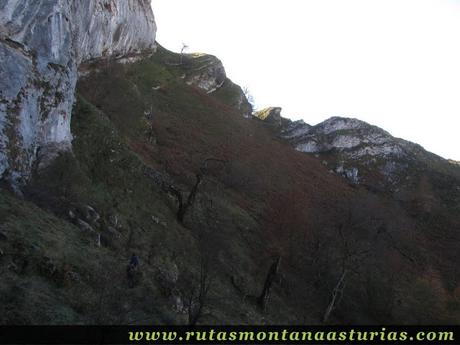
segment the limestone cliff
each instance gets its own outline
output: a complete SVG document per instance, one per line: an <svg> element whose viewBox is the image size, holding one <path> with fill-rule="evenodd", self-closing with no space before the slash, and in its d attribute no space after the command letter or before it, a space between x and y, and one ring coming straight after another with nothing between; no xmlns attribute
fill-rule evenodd
<svg viewBox="0 0 460 345"><path fill-rule="evenodd" d="M381 180L391 184L398 182L400 178L399 174L405 170L410 162L415 159L416 153L423 150L420 146L404 140L393 137L387 132L382 129L353 118L333 117L315 126L295 122L283 129L283 136L289 140L295 147L299 151L318 154L331 154L334 158L328 161L330 166L335 172L343 175L354 183L359 183L363 177L363 167L373 167L373 170L378 170L382 176Z"/></svg>
<svg viewBox="0 0 460 345"><path fill-rule="evenodd" d="M221 87L224 83L226 79L226 74L225 69L221 61L214 56L206 54L191 54L184 59L184 64L188 64L189 68L187 72L185 73L184 78L187 84L196 86L204 90L208 93L212 93Z"/></svg>
<svg viewBox="0 0 460 345"><path fill-rule="evenodd" d="M438 156L427 151L419 145L393 136L385 130L354 118L332 117L314 126L307 124L303 120L293 121L281 116L281 108L271 107L255 113L256 118L276 127L279 131L280 137L286 140L298 151L313 154L325 164L331 173L336 173L343 176L354 184L361 184L373 190L381 190L397 192L407 189L418 188L418 178L429 171L438 176L459 176L458 166Z"/></svg>
<svg viewBox="0 0 460 345"><path fill-rule="evenodd" d="M0 84L0 177L17 183L28 176L37 156L70 148L71 143L70 122L75 87L78 76L78 66L83 62L100 58L118 58L155 48L156 25L149 0L90 0L82 1L60 0L37 1L19 0L0 0Z"/></svg>
<svg viewBox="0 0 460 345"><path fill-rule="evenodd" d="M181 63L175 63L182 71L182 79L189 85L194 86L222 100L226 103L230 105L238 111L245 117L250 117L253 111L252 106L249 102L245 93L241 87L233 82L228 78L223 64L220 59L212 55L199 53L187 54L174 58ZM174 65L174 59L168 63Z"/></svg>

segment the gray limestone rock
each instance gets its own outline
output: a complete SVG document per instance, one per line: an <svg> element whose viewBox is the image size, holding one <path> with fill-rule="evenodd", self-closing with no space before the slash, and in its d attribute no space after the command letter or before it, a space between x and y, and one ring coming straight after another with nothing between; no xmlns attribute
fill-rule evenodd
<svg viewBox="0 0 460 345"><path fill-rule="evenodd" d="M227 79L225 69L221 61L217 58L215 56L203 54L193 54L185 59L183 63L191 66L184 77L185 81L188 85L193 85L204 90L208 93L212 93L221 87Z"/></svg>
<svg viewBox="0 0 460 345"><path fill-rule="evenodd" d="M4 178L13 183L20 183L27 178L37 155L38 150L52 156L59 151L71 149L72 136L70 130L71 113L78 74L78 65L94 59L105 58L119 58L137 54L155 47L156 26L149 0L88 0L82 1L60 0L33 1L25 0L0 0L0 178Z"/></svg>
<svg viewBox="0 0 460 345"><path fill-rule="evenodd" d="M278 107L270 107L256 112L254 115L255 116L261 120L265 121L265 122L279 126L281 126L282 122L281 113L282 108Z"/></svg>

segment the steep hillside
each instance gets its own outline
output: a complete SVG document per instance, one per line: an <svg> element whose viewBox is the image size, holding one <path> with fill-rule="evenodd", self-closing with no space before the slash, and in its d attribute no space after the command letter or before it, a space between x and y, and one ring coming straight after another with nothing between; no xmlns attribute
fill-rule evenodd
<svg viewBox="0 0 460 345"><path fill-rule="evenodd" d="M460 209L460 169L449 161L424 150L421 146L392 136L386 131L356 119L333 117L315 126L311 126L300 121L294 122L284 119L280 126L281 136L287 140L299 151L313 154L320 159L333 171L343 176L355 184L359 184L374 192L390 194L393 198L403 203L415 213L425 213L430 214L447 211L446 219L453 219Z"/></svg>
<svg viewBox="0 0 460 345"><path fill-rule="evenodd" d="M159 47L158 52L132 64L100 61L84 65L85 75L77 84L77 100L72 116L73 153L63 153L47 168L35 170L31 181L23 191L25 199L20 199L4 189L0 195L0 270L5 278L0 281L0 323L84 323L229 324L370 323L458 323L460 319L458 260L458 219L449 208L438 208L436 213L399 204L391 194L373 193L333 172L320 159L297 151L284 139L278 137L279 128L254 118L248 118L245 98L240 88L227 79L212 57L173 54ZM140 269L132 278L128 277L126 267L133 252L140 256ZM329 314L325 313L340 280L341 297ZM219 77L215 91L207 87L216 80L216 72ZM423 192L414 200L423 203L427 194ZM278 272L272 280L267 274L271 268ZM263 288L267 281L272 288L268 295Z"/></svg>

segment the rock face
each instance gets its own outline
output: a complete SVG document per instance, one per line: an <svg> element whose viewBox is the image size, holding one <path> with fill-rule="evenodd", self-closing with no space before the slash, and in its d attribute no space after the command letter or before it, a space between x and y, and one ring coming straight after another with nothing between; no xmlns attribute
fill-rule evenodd
<svg viewBox="0 0 460 345"><path fill-rule="evenodd" d="M333 150L342 152L350 158L356 159L381 157L382 158L391 156L398 158L406 156L408 152L413 150L416 145L412 143L392 137L388 132L359 120L350 118L333 117L315 126L311 126L306 124L302 126L298 123L294 123L283 130L283 136L291 141L295 146L298 151L314 153L324 152L328 152Z"/></svg>
<svg viewBox="0 0 460 345"><path fill-rule="evenodd" d="M458 176L458 165L452 163L423 149L420 145L394 137L383 129L353 118L332 117L314 126L308 124L301 120L292 121L280 116L280 108L268 108L255 114L260 119L276 125L281 137L293 145L296 150L314 155L322 160L323 164L328 166L330 171L343 176L353 184L363 184L372 189L390 191L398 191L412 183L414 176L422 175L427 171L434 171L438 173Z"/></svg>
<svg viewBox="0 0 460 345"><path fill-rule="evenodd" d="M268 123L275 124L273 125L281 126L282 122L281 113L282 108L278 107L271 107L255 112L254 116L255 116L261 120L265 121Z"/></svg>
<svg viewBox="0 0 460 345"><path fill-rule="evenodd" d="M335 172L342 175L355 184L360 183L369 170L378 171L384 181L391 185L399 181L399 175L404 172L410 162L414 161L419 153L425 151L419 145L394 137L382 129L359 120L351 118L333 117L317 125L311 126L302 122L293 122L282 128L282 136L290 141L298 151L325 155L330 158L327 162Z"/></svg>
<svg viewBox="0 0 460 345"><path fill-rule="evenodd" d="M235 84L227 77L225 69L221 61L215 56L206 54L196 53L194 54L187 54L180 57L176 56L173 60L168 62L171 65L177 65L183 73L182 76L186 84L196 87L222 100L237 110L245 117L251 117L253 109L247 98L247 96L241 87ZM173 61L183 61L181 63Z"/></svg>
<svg viewBox="0 0 460 345"><path fill-rule="evenodd" d="M79 62L102 57L121 57L151 49L155 46L156 25L150 4L150 0L130 0L126 1L114 0L87 0L85 1L72 1L72 14L79 18L74 27L74 31L77 38L77 58Z"/></svg>
<svg viewBox="0 0 460 345"><path fill-rule="evenodd" d="M88 0L82 1L60 0L35 1L21 0L0 0L0 82L0 176L14 182L18 182L28 177L36 157L41 155L48 156L57 151L69 149L71 145L70 120L76 82L78 78L78 65L87 61L100 58L118 58L135 54L155 47L155 39L156 27L149 0Z"/></svg>
<svg viewBox="0 0 460 345"><path fill-rule="evenodd" d="M216 57L212 55L202 54L193 54L183 61L184 63L189 64L191 68L187 72L185 76L185 80L187 84L196 86L204 90L208 93L212 93L221 87L227 79L225 69L221 61Z"/></svg>

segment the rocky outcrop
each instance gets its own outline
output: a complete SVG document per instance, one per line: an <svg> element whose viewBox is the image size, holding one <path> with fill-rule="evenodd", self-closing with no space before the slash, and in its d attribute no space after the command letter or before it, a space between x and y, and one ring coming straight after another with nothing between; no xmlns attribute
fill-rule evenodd
<svg viewBox="0 0 460 345"><path fill-rule="evenodd" d="M302 152L327 155L326 161L333 171L344 176L353 183L357 184L366 179L364 175L371 170L376 171L384 178L380 179L391 185L400 180L400 174L404 172L410 162L414 160L418 152L423 151L420 146L404 140L393 137L387 132L380 128L371 125L363 121L351 118L333 117L323 122L313 126L300 122L293 122L282 128L282 136L291 142L295 149Z"/></svg>
<svg viewBox="0 0 460 345"><path fill-rule="evenodd" d="M420 145L394 137L383 129L353 118L333 117L312 127L302 122L288 122L282 126L281 135L286 139L299 151L314 154L322 159L332 172L342 175L354 184L362 184L374 190L398 192L403 189L412 188L417 188L417 179L427 171L431 171L434 175L458 176L458 173L448 161L423 149Z"/></svg>
<svg viewBox="0 0 460 345"><path fill-rule="evenodd" d="M187 84L196 86L204 90L208 93L212 93L221 87L227 79L225 69L221 61L215 56L204 54L189 54L182 62L188 66L187 71L184 77Z"/></svg>
<svg viewBox="0 0 460 345"><path fill-rule="evenodd" d="M261 120L274 125L281 126L282 124L281 112L282 108L278 107L269 107L254 113L254 116Z"/></svg>
<svg viewBox="0 0 460 345"><path fill-rule="evenodd" d="M135 54L154 48L156 27L149 0L90 0L82 1L60 0L37 1L19 0L0 0L0 93L0 176L14 182L19 182L27 178L35 161L37 156L52 156L56 151L69 149L71 145L70 121L75 87L78 76L78 65L87 61L100 58L118 58Z"/></svg>
<svg viewBox="0 0 460 345"><path fill-rule="evenodd" d="M171 65L177 65L183 73L182 76L186 84L196 87L214 96L234 108L245 117L251 117L253 108L248 99L246 94L240 86L232 82L227 76L222 62L216 57L212 55L196 53L176 56L167 63Z"/></svg>
<svg viewBox="0 0 460 345"><path fill-rule="evenodd" d="M287 126L283 131L283 137L288 138L295 146L298 151L313 153L329 152L334 150L342 152L350 158L355 159L382 157L394 157L399 158L407 156L407 152L412 150L416 145L406 141L392 137L388 132L359 120L350 118L333 117L315 126L306 125L300 126L296 123L292 126Z"/></svg>
<svg viewBox="0 0 460 345"><path fill-rule="evenodd" d="M74 34L77 38L77 47L76 52L78 62L105 57L119 58L151 49L155 46L156 25L149 0L127 0L123 1L111 0L89 0L84 1L72 1L72 14L79 18L74 27Z"/></svg>
<svg viewBox="0 0 460 345"><path fill-rule="evenodd" d="M292 121L282 117L280 113L281 108L268 108L255 114L257 118L265 121L275 126L283 139L287 140L296 150L314 155L321 160L324 165L328 166L329 171L341 175L354 184L363 184L375 190L385 190L398 191L402 186L410 184L416 174L422 175L424 171L429 170L436 171L442 174L458 175L454 170L456 165L423 149L421 146L405 140L394 137L383 129L354 118L333 117L313 126L306 123L302 120Z"/></svg>

